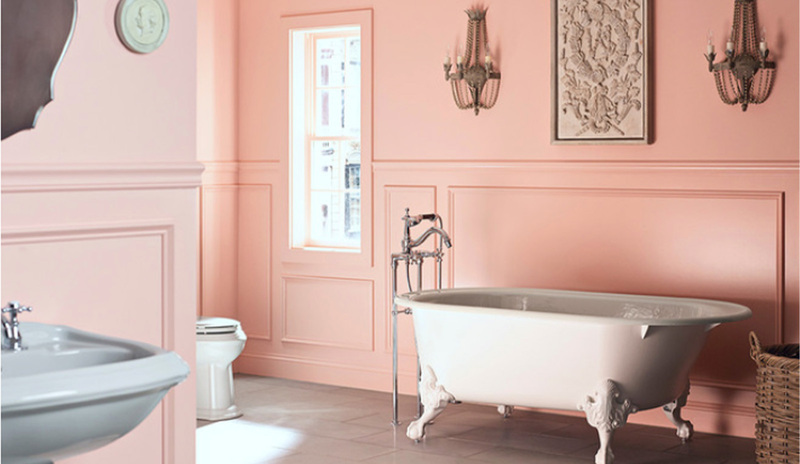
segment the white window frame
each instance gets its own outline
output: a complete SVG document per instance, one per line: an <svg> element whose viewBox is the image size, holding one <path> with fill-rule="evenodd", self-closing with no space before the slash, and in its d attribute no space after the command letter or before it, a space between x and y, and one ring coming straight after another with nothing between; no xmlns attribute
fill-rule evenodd
<svg viewBox="0 0 800 464"><path fill-rule="evenodd" d="M344 12L283 16L282 23L286 32L288 56L288 92L287 119L289 123L288 146L285 161L287 176L287 216L289 226L287 245L283 252L283 260L293 262L329 262L372 265L372 63L372 10L355 10ZM300 133L307 134L308 130L294 131L298 124L306 128L311 124L308 108L315 109L306 97L299 104L304 110L302 115L293 111L297 95L306 95L308 84L305 80L313 75L314 69L308 61L308 54L298 52L294 32L330 31L353 26L359 26L361 45L361 124L360 146L361 150L360 169L360 240L356 246L339 246L311 241L307 229L309 208L305 203L309 198L310 183L308 166L310 149L308 136L300 137ZM302 80L293 78L296 62L303 55L304 76ZM302 91L296 94L294 90L302 84ZM297 220L299 210L303 215L304 220ZM302 149L303 157L296 156ZM299 175L303 182L296 181Z"/></svg>

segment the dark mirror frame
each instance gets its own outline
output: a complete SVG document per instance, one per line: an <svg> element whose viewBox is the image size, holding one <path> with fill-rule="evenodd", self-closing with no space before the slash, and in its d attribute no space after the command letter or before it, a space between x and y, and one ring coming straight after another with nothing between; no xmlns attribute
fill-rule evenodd
<svg viewBox="0 0 800 464"><path fill-rule="evenodd" d="M71 40L77 19L77 0L2 0L2 36L1 40L2 54L0 87L2 95L2 140L20 131L34 128L45 105L52 101L55 75Z"/></svg>

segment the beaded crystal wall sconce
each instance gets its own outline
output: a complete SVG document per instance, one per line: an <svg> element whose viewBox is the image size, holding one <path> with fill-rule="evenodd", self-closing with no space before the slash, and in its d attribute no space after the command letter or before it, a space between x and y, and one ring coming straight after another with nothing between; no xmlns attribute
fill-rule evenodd
<svg viewBox="0 0 800 464"><path fill-rule="evenodd" d="M454 101L459 109L473 109L476 117L481 109L488 109L493 107L496 103L499 90L500 72L493 71L493 65L487 40L485 16L487 9L476 8L465 11L469 18L466 45L464 55L457 51L456 60L456 72L450 73L452 65L450 54L446 54L443 66L446 80L450 81ZM479 57L483 50L483 60Z"/></svg>
<svg viewBox="0 0 800 464"><path fill-rule="evenodd" d="M758 24L755 0L735 0L733 23L730 36L726 44L725 59L719 63L713 63L716 56L714 50L713 33L709 31L706 57L709 71L713 73L720 98L726 104L731 105L740 104L743 112L747 110L749 104L761 104L768 98L772 88L775 69L775 63L767 60L769 53L767 46L765 27L760 29L761 34L757 41Z"/></svg>

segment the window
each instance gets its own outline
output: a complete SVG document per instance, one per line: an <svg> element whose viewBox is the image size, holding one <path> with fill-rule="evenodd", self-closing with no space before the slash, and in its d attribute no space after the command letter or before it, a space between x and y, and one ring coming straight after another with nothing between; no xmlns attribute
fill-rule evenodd
<svg viewBox="0 0 800 464"><path fill-rule="evenodd" d="M361 26L337 26L337 27L291 30L291 94L290 98L291 126L290 172L291 182L291 239L293 248L357 251L361 251L361 184L361 76Z"/></svg>

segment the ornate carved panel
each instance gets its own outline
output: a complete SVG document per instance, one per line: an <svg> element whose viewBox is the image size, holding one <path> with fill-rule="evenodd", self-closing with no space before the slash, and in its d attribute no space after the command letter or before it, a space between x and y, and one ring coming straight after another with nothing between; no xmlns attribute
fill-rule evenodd
<svg viewBox="0 0 800 464"><path fill-rule="evenodd" d="M552 90L552 143L649 143L648 116L648 0L552 0L553 25Z"/></svg>

